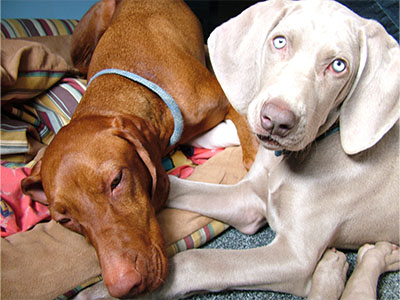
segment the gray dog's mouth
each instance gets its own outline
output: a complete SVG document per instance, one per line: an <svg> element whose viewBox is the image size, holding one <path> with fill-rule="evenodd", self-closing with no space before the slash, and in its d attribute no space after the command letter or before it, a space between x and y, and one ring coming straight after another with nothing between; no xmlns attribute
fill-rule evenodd
<svg viewBox="0 0 400 300"><path fill-rule="evenodd" d="M282 146L282 145L270 136L260 135L262 134L256 134L257 138L268 148L273 150L277 150L283 147Z"/></svg>

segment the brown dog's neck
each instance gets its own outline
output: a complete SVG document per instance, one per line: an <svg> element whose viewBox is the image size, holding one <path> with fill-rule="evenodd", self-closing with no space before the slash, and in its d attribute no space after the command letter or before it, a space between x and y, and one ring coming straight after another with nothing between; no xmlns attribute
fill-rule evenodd
<svg viewBox="0 0 400 300"><path fill-rule="evenodd" d="M153 82L133 72L128 71L123 69L113 68L107 68L109 69L104 69L98 72L93 76L89 79L88 86L90 85L92 81L101 76L108 75L118 75L127 79L132 80L132 82L138 83L149 89L157 95L167 106L171 113L173 117L174 123L174 130L172 135L170 138L169 145L172 146L178 143L181 137L183 128L183 120L181 112L179 107L172 96L167 92L160 86Z"/></svg>
<svg viewBox="0 0 400 300"><path fill-rule="evenodd" d="M169 146L169 140L173 132L174 126L174 121L172 115L167 106L160 97L146 87L118 75L108 75L97 78L87 89L71 121L74 122L83 117L96 116L112 117L121 116L128 116L140 118L151 124L155 131L153 134L159 138L161 148L160 150L163 155L172 149Z"/></svg>

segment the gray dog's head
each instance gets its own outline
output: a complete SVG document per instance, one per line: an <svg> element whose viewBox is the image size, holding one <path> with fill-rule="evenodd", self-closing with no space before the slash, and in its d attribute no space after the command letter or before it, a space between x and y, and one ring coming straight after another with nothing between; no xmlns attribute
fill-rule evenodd
<svg viewBox="0 0 400 300"><path fill-rule="evenodd" d="M400 47L378 22L361 18L343 6L333 1L300 1L272 0L254 5L238 16L221 25L211 34L208 43L212 65L219 81L228 98L237 111L247 116L251 128L266 148L273 150L283 150L297 151L304 148L339 119L342 145L345 153L354 154L373 146L393 125L399 119Z"/></svg>

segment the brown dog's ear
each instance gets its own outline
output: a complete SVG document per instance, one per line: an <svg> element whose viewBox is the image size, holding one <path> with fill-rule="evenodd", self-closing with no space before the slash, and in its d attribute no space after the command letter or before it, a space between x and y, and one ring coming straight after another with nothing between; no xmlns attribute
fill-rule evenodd
<svg viewBox="0 0 400 300"><path fill-rule="evenodd" d="M120 116L113 119L112 125L113 129L113 134L126 140L134 146L139 156L149 171L152 178L152 185L151 202L157 213L162 208L167 199L169 191L169 181L168 176L162 165L162 160L160 146L157 142L158 138L155 134L152 125L142 119L133 117L124 117Z"/></svg>
<svg viewBox="0 0 400 300"><path fill-rule="evenodd" d="M30 176L29 176L25 178L21 181L21 185L22 191L25 195L30 196L33 201L36 201L41 203L45 205L49 205L45 194L43 189L42 182L40 174L40 171L42 162L40 159L33 168Z"/></svg>
<svg viewBox="0 0 400 300"><path fill-rule="evenodd" d="M340 117L340 129L341 143L344 150L347 154L356 154L373 146L388 132L399 119L400 113L400 48L396 41L392 38L378 22L364 19L363 26L360 30L359 34L360 48L360 66L353 88L352 93L344 102L341 108Z"/></svg>
<svg viewBox="0 0 400 300"><path fill-rule="evenodd" d="M72 35L70 54L74 65L83 74L87 74L88 69L92 54L98 42L110 24L114 13L117 6L121 0L102 0L91 7L87 13L85 14L76 27Z"/></svg>

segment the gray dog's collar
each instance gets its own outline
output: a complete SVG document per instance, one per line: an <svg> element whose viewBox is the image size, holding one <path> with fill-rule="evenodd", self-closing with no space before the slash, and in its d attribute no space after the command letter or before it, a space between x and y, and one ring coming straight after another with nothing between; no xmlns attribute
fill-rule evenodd
<svg viewBox="0 0 400 300"><path fill-rule="evenodd" d="M335 122L331 127L331 128L319 136L317 137L315 141L319 141L332 134L339 131L339 122ZM282 155L286 155L292 153L292 151L284 150L277 150L273 152L276 154L274 155L278 157Z"/></svg>

